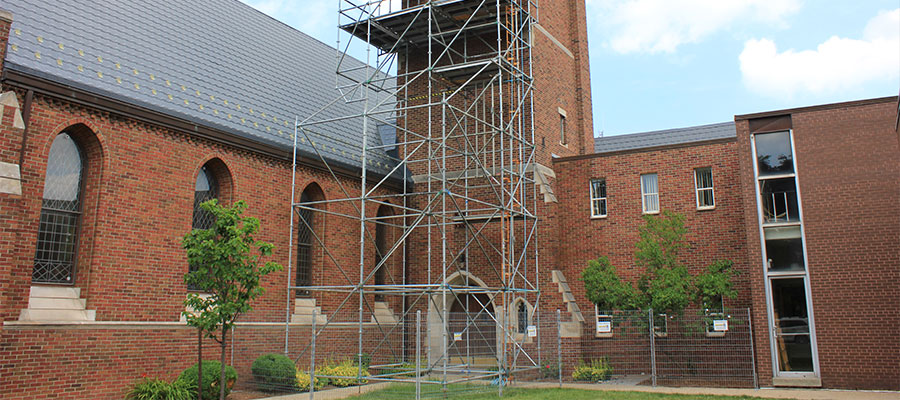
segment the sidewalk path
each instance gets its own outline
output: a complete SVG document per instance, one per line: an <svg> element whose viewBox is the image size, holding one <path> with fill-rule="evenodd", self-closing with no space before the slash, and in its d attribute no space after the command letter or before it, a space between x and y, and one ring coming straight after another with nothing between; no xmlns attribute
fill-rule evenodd
<svg viewBox="0 0 900 400"><path fill-rule="evenodd" d="M630 391L675 394L746 396L780 399L821 400L900 400L900 392L882 391L861 391L817 389L745 389L711 388L671 387L656 387L624 385L610 385L579 383L563 383L563 388L611 391ZM514 386L528 388L554 388L559 387L558 383L537 382L533 383L518 382Z"/></svg>

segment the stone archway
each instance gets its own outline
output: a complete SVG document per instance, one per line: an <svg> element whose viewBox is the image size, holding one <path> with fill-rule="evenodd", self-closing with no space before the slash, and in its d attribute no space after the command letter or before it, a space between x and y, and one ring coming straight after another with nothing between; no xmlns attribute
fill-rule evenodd
<svg viewBox="0 0 900 400"><path fill-rule="evenodd" d="M428 335L427 339L428 359L430 364L437 362L444 350L444 342L447 342L448 355L453 363L459 363L462 359L471 362L494 360L499 354L498 338L502 336L502 327L494 321L501 310L487 293L474 293L473 294L447 295L448 321L448 331L445 339L443 328L443 295L437 294L432 296L428 306L427 327ZM447 278L447 284L461 286L488 287L485 282L472 274L460 271L454 273ZM461 340L455 340L453 333L461 333ZM475 315L483 309L479 316Z"/></svg>

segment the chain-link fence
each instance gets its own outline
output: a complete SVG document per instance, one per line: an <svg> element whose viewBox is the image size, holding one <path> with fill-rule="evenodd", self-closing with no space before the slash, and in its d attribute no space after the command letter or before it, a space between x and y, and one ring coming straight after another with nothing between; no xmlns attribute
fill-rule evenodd
<svg viewBox="0 0 900 400"><path fill-rule="evenodd" d="M679 316L660 314L649 311L632 311L598 312L595 325L586 326L581 338L581 359L575 362L572 373L580 366L602 365L604 380L610 383L639 385L734 387L756 387L756 382L750 314L748 308L721 313L712 313L701 311L687 311Z"/></svg>
<svg viewBox="0 0 900 400"><path fill-rule="evenodd" d="M535 311L526 322L485 311L481 313L420 311L402 315L386 312L363 313L347 312L337 315L312 314L288 324L266 323L242 323L235 327L231 340L229 360L240 376L234 388L245 399L269 396L280 393L316 392L344 388L354 393L378 389L368 395L374 398L464 397L473 392L502 392L504 387L521 382L590 382L608 385L630 385L756 387L749 309L722 313L687 312L678 316L661 315L648 311L620 311L603 313L585 323L570 321L567 313ZM267 354L285 355L286 344L288 365L256 360Z"/></svg>

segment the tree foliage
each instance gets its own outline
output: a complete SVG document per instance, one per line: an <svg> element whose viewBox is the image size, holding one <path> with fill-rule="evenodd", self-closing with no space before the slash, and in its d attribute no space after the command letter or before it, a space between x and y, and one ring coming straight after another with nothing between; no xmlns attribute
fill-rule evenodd
<svg viewBox="0 0 900 400"><path fill-rule="evenodd" d="M245 202L239 201L230 207L222 206L214 199L201 204L201 208L211 214L216 221L211 229L194 229L184 237L182 244L187 253L188 263L196 268L184 276L185 283L200 290L189 294L185 304L190 311L184 312L188 325L196 327L221 345L222 370L224 366L225 349L228 331L232 328L238 316L251 310L251 302L265 292L260 284L261 278L282 268L278 263L270 262L260 265L261 258L272 255L273 244L255 240L255 236L259 230L259 220L252 217L244 217L243 213L247 206ZM224 392L224 381L220 386ZM222 371L222 380L226 374Z"/></svg>
<svg viewBox="0 0 900 400"><path fill-rule="evenodd" d="M584 283L588 299L595 304L602 310L625 309L637 308L637 302L636 293L631 283L622 280L617 273L615 268L605 255L598 259L588 261L588 266L582 273L582 279Z"/></svg>
<svg viewBox="0 0 900 400"><path fill-rule="evenodd" d="M639 228L640 239L635 245L635 265L642 271L636 286L620 277L606 255L590 261L582 274L588 299L604 310L652 309L661 314L678 315L695 300L706 308L722 297L732 298L736 295L731 278L737 273L732 268L733 262L726 260L719 260L708 266L705 272L693 277L683 261L681 251L690 247L684 236L688 233L684 225L684 215L665 211L659 216L644 216L645 224Z"/></svg>

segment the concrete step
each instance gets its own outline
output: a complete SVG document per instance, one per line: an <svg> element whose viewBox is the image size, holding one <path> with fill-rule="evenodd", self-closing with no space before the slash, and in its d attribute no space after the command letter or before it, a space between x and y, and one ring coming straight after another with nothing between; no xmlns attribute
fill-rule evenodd
<svg viewBox="0 0 900 400"><path fill-rule="evenodd" d="M86 300L78 298L58 297L30 297L28 308L33 309L63 309L84 310L86 306Z"/></svg>
<svg viewBox="0 0 900 400"><path fill-rule="evenodd" d="M76 299L80 298L80 288L68 286L32 286L30 289L30 297L57 298L71 298Z"/></svg>
<svg viewBox="0 0 900 400"><path fill-rule="evenodd" d="M558 282L558 290L560 293L571 292L571 288L569 286L566 282Z"/></svg>
<svg viewBox="0 0 900 400"><path fill-rule="evenodd" d="M296 298L295 301L295 307L315 307L316 303L316 299L314 298Z"/></svg>
<svg viewBox="0 0 900 400"><path fill-rule="evenodd" d="M20 311L19 321L96 321L96 310L90 310L56 309L24 309Z"/></svg>
<svg viewBox="0 0 900 400"><path fill-rule="evenodd" d="M310 324L312 323L312 316L309 314L293 314L291 317L291 323ZM320 326L324 325L327 321L327 317L325 315L317 314L316 317L316 324Z"/></svg>
<svg viewBox="0 0 900 400"><path fill-rule="evenodd" d="M305 307L295 307L294 314L309 315L313 314L314 311L317 314L322 314L322 312L321 307L313 306L315 307L309 307L303 306Z"/></svg>

